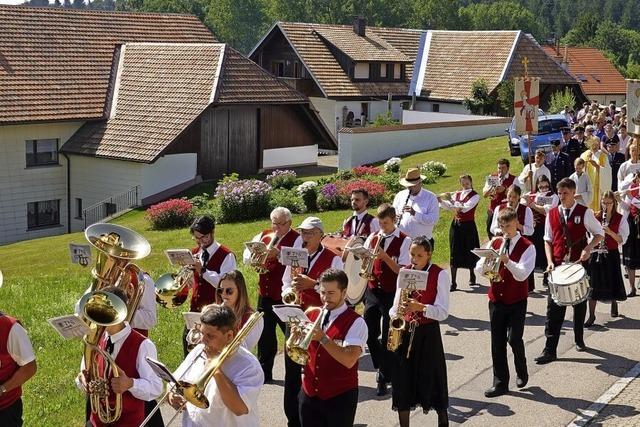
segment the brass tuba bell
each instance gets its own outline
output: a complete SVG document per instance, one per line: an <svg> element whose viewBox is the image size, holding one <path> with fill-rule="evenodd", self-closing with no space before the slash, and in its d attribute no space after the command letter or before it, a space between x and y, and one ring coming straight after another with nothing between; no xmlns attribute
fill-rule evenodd
<svg viewBox="0 0 640 427"><path fill-rule="evenodd" d="M176 273L167 273L159 277L155 283L156 302L163 307L170 309L177 308L185 302L188 296L188 292L184 293L185 287L192 283L194 278L193 269L189 266L184 266Z"/></svg>

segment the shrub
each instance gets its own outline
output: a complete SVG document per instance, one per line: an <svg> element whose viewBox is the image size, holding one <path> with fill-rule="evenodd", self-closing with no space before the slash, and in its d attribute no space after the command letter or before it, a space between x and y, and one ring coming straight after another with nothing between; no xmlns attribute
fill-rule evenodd
<svg viewBox="0 0 640 427"><path fill-rule="evenodd" d="M296 190L290 190L283 188L277 188L272 191L270 198L269 205L270 211L279 206L288 208L293 213L304 213L306 210L306 206L303 200Z"/></svg>
<svg viewBox="0 0 640 427"><path fill-rule="evenodd" d="M223 175L223 178L217 181L217 186L218 186L231 182L235 182L239 180L239 174L234 172L235 173L233 173L229 175Z"/></svg>
<svg viewBox="0 0 640 427"><path fill-rule="evenodd" d="M181 199L169 199L169 200L150 206L146 211L145 216L146 220L150 222L151 228L158 230L173 228L184 227L189 225L193 221L195 213L193 204L187 200Z"/></svg>
<svg viewBox="0 0 640 427"><path fill-rule="evenodd" d="M381 175L383 171L379 168L374 166L366 165L362 166L360 166L352 168L352 172L355 177L361 177L367 175L376 176Z"/></svg>
<svg viewBox="0 0 640 427"><path fill-rule="evenodd" d="M333 183L340 181L347 181L354 178L353 172L349 169L344 169L346 170L341 170L333 174L323 177L318 180L318 185L322 187L326 184Z"/></svg>
<svg viewBox="0 0 640 427"><path fill-rule="evenodd" d="M324 211L328 210L332 210L340 208L344 205L345 201L341 199L339 188L343 181L338 181L334 183L328 183L322 186L318 194L317 199L317 206L319 210Z"/></svg>
<svg viewBox="0 0 640 427"><path fill-rule="evenodd" d="M422 165L421 170L423 174L429 174L434 175L437 177L443 176L446 172L447 168L446 164L436 161L427 161Z"/></svg>
<svg viewBox="0 0 640 427"><path fill-rule="evenodd" d="M353 190L363 188L369 193L369 206L376 206L381 203L386 190L383 184L363 179L358 179L352 181L343 183L338 188L338 192L341 197L348 200Z"/></svg>
<svg viewBox="0 0 640 427"><path fill-rule="evenodd" d="M313 212L318 210L317 204L318 188L318 184L314 181L306 181L298 186L296 190L298 194L302 199L305 205L307 212Z"/></svg>
<svg viewBox="0 0 640 427"><path fill-rule="evenodd" d="M246 180L228 181L219 185L216 190L215 196L219 204L220 213L217 219L219 223L225 223L243 220L248 220L262 218L269 214L269 199L272 188L268 183L254 179Z"/></svg>
<svg viewBox="0 0 640 427"><path fill-rule="evenodd" d="M274 189L278 188L291 189L296 185L296 181L297 175L294 171L290 170L276 170L266 176L266 182L270 184Z"/></svg>
<svg viewBox="0 0 640 427"><path fill-rule="evenodd" d="M205 208L210 202L211 201L210 196L208 193L203 193L200 195L194 196L190 198L186 199L187 200L197 209Z"/></svg>
<svg viewBox="0 0 640 427"><path fill-rule="evenodd" d="M393 195L405 188L399 183L399 176L395 173L384 173L378 176L369 177L370 181L379 183L384 185L385 189L388 193L392 193Z"/></svg>
<svg viewBox="0 0 640 427"><path fill-rule="evenodd" d="M395 126L400 125L400 121L394 120L390 111L385 112L387 113L382 114L378 114L375 118L373 125L374 127L389 126Z"/></svg>
<svg viewBox="0 0 640 427"><path fill-rule="evenodd" d="M392 157L385 162L383 166L384 170L389 173L399 173L400 169L401 159L397 157Z"/></svg>
<svg viewBox="0 0 640 427"><path fill-rule="evenodd" d="M574 94L568 87L563 90L559 90L552 93L549 103L548 111L555 113L560 113L564 111L564 106L567 105L572 109L574 108L577 102Z"/></svg>

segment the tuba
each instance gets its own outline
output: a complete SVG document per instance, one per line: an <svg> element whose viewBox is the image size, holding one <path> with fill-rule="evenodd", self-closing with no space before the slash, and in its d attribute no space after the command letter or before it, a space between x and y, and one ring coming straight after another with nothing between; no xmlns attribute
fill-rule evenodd
<svg viewBox="0 0 640 427"><path fill-rule="evenodd" d="M499 257L495 257L491 258L487 257L484 261L482 268L482 275L487 278L491 282L501 282L502 278L499 271L501 266L501 261ZM497 237L493 239L502 239L502 243L500 247L498 252L500 256L504 254L506 247L506 239L501 237ZM489 243L489 247L491 247L491 243L495 240L493 240Z"/></svg>
<svg viewBox="0 0 640 427"><path fill-rule="evenodd" d="M184 303L188 297L188 293L184 293L185 288L193 282L194 278L193 270L191 266L184 266L176 273L167 273L159 277L155 284L156 302L163 307L171 309L176 308Z"/></svg>
<svg viewBox="0 0 640 427"><path fill-rule="evenodd" d="M119 377L119 370L112 357L97 346L107 326L115 325L124 321L127 316L127 306L117 295L97 290L84 295L80 303L80 309L90 328L90 332L84 337L84 354L85 368L88 372L87 387L92 412L96 413L101 422L107 424L117 421L120 417L122 409L122 394L116 394L113 406L109 399L110 389L110 377ZM104 366L100 369L100 358L102 358Z"/></svg>
<svg viewBox="0 0 640 427"><path fill-rule="evenodd" d="M303 366L307 364L309 357L308 349L313 335L313 331L320 325L321 325L325 314L325 305L321 308L319 308L321 312L314 323L300 321L296 319L289 322L291 332L286 344L286 351L288 356L296 363Z"/></svg>
<svg viewBox="0 0 640 427"><path fill-rule="evenodd" d="M81 299L80 309L91 329L84 339L84 352L85 368L89 373L88 384L93 384L89 391L92 412L97 414L101 421L106 424L118 421L122 409L118 404L121 400L121 395L116 394L116 405L112 408L108 398L109 391L108 382L103 381L110 376L117 377L118 373L111 357L97 346L105 327L125 321L131 321L135 313L144 291L143 271L131 260L144 258L150 253L151 247L147 240L137 233L125 227L113 224L99 223L89 226L85 231L85 237L98 251L95 268L92 269L92 280L91 291ZM107 286L116 286L126 293L128 301L126 305L118 298L107 292L100 291ZM99 354L105 361L104 375L100 374L96 361Z"/></svg>

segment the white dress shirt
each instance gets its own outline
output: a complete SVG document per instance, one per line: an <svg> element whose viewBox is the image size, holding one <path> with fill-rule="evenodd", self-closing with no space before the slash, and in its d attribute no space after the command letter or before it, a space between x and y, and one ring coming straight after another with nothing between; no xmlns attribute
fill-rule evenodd
<svg viewBox="0 0 640 427"><path fill-rule="evenodd" d="M250 351L254 349L258 342L264 328L264 316L256 322L254 326L251 330L247 335L241 344L241 346L245 348Z"/></svg>
<svg viewBox="0 0 640 427"><path fill-rule="evenodd" d="M401 190L395 197L393 203L396 213L401 215L401 220L399 226L400 230L412 238L420 236L425 236L431 240L433 233L433 229L439 218L439 204L435 194L423 188L417 195L407 198L409 194L409 189ZM404 206L409 206L414 209L416 215L412 215L408 212L403 212Z"/></svg>
<svg viewBox="0 0 640 427"><path fill-rule="evenodd" d="M619 190L624 188L624 183L630 181L631 177L628 176L640 170L640 161L634 164L631 159L630 159L621 164L617 174L618 188Z"/></svg>
<svg viewBox="0 0 640 427"><path fill-rule="evenodd" d="M364 353L367 339L368 339L368 329L363 317L358 317L347 332L344 341L341 343L337 342L335 343L343 347L354 346L359 346ZM343 303L341 306L330 311L328 323L323 326L323 331L326 332L336 318L348 309L347 304ZM326 317L326 312L324 314Z"/></svg>
<svg viewBox="0 0 640 427"><path fill-rule="evenodd" d="M18 366L23 366L35 360L35 356L32 345L24 328L20 323L16 322L11 328L8 335L7 348L8 353Z"/></svg>
<svg viewBox="0 0 640 427"><path fill-rule="evenodd" d="M619 144L619 152L626 155L626 150L631 137L629 134L624 138L621 137L619 133L618 132Z"/></svg>
<svg viewBox="0 0 640 427"><path fill-rule="evenodd" d="M237 266L235 256L231 251L224 259L221 265L219 273L207 269L202 276L203 279L214 287L218 287L220 276L225 273L231 271L235 270ZM211 259L220 246L220 245L216 240L210 246L206 248L206 249L209 254L209 260ZM200 250L197 255L201 263L203 259L203 250Z"/></svg>
<svg viewBox="0 0 640 427"><path fill-rule="evenodd" d="M353 235L359 229L363 228L362 222L364 217L367 213L367 209L360 213L353 211L352 216L346 219L343 223L343 228L349 220L351 222L351 228ZM378 218L374 216L370 224L370 235L380 230L379 222ZM357 217L358 227L356 227L356 219L353 217Z"/></svg>
<svg viewBox="0 0 640 427"><path fill-rule="evenodd" d="M248 414L237 416L230 411L224 403L218 389L216 381L212 378L205 387L205 395L209 401L210 405L208 409L201 409L189 403L186 404L182 420L182 427L254 427L259 425L258 399L264 380L263 371L256 357L243 347L239 347L237 351L225 361L221 368L223 373L236 388L241 398L248 409ZM200 343L190 352L174 373L176 379L186 381L190 383L197 381L204 371L207 361L206 355L203 351L204 345Z"/></svg>
<svg viewBox="0 0 640 427"><path fill-rule="evenodd" d="M573 180L576 184L576 196L580 195L583 199L577 202L588 207L590 204L593 197L593 188L588 175L585 171L579 176L575 171L569 178Z"/></svg>
<svg viewBox="0 0 640 427"><path fill-rule="evenodd" d="M428 318L438 321L443 321L448 317L449 309L449 296L451 284L451 280L449 274L446 270L442 270L438 275L437 292L435 300L433 304L427 304L424 309L423 315ZM400 299L401 289L397 287L393 304L389 312L391 317L395 316ZM430 270L432 264L430 264L426 271Z"/></svg>
<svg viewBox="0 0 640 427"><path fill-rule="evenodd" d="M150 339L146 338L140 345L136 361L136 368L140 378L133 378L133 385L128 391L137 399L144 401L150 401L159 397L163 390L162 380L154 372L146 360L147 357L154 359L158 359L156 348ZM116 359L124 342L132 330L131 326L125 321L125 328L110 337L114 347L111 355L114 360ZM81 363L81 371L85 369L84 357ZM77 378L76 381L77 386L81 389L81 384ZM110 334L106 333L107 337Z"/></svg>
<svg viewBox="0 0 640 427"><path fill-rule="evenodd" d="M464 189L466 190L461 190L455 193L452 198L452 201L444 200L440 201L440 207L446 210L452 211L456 208L460 208L462 213L465 213L472 209L479 203L480 199L480 195L478 194L474 195L465 202L460 202L456 201L457 194L460 193L459 200L464 200L467 196L473 189Z"/></svg>
<svg viewBox="0 0 640 427"><path fill-rule="evenodd" d="M157 306L154 281L147 273L143 273L144 290L130 326L134 328L146 330L148 331L154 328L157 323ZM76 302L74 310L76 314L82 317L82 313L80 313L80 299ZM84 292L83 296L91 291L91 285Z"/></svg>
<svg viewBox="0 0 640 427"><path fill-rule="evenodd" d="M528 176L530 169L529 164L526 164L519 176L514 180L514 184L522 189L522 194L526 193L531 192L532 186L530 181L526 179ZM531 170L533 171L533 175L532 182L535 184L540 176L546 176L551 182L551 174L548 168L543 164L539 168L535 163L531 163Z"/></svg>
<svg viewBox="0 0 640 427"><path fill-rule="evenodd" d="M243 253L243 261L245 264L249 263L251 256L250 252L246 247ZM300 235L299 235L294 242L292 247L298 249L302 249L302 239ZM260 232L252 238L252 242L259 242L263 238L263 234L264 233ZM292 229L288 229L290 230L278 241L281 241L288 233L292 232Z"/></svg>
<svg viewBox="0 0 640 427"><path fill-rule="evenodd" d="M523 230L522 234L525 236L529 236L533 234L534 230L533 219L533 214L531 209L527 206L525 206L525 218L523 226ZM499 204L494 210L494 212L490 228L491 233L495 235L502 231L501 230L498 221L499 214L502 207Z"/></svg>
<svg viewBox="0 0 640 427"><path fill-rule="evenodd" d="M552 209L558 206L559 202L559 198L556 194L552 194L548 196L546 196L546 192L544 193L536 193L534 200L535 204L542 207L545 212L545 216ZM539 200L540 197L550 197L552 202L542 204ZM527 201L525 196L523 200Z"/></svg>
<svg viewBox="0 0 640 427"><path fill-rule="evenodd" d="M592 209L588 208L584 215L584 225L588 232L593 236L597 235L604 236L604 232L601 224L595 217L594 213ZM545 223L545 227L544 240L550 243L554 242L553 241L552 234L552 230L549 218L547 215ZM564 217L564 209L562 205L558 205L559 214ZM570 217L574 209L577 204L576 200L573 205L570 207L569 216Z"/></svg>
<svg viewBox="0 0 640 427"><path fill-rule="evenodd" d="M284 296L292 287L291 266L286 266L283 276L282 280L283 284L281 295ZM343 270L344 266L343 262L340 256L336 256L332 259L331 268ZM307 269L308 272L314 266L316 261L320 258L321 252L320 252L311 260L310 264ZM322 251L329 250L323 247L322 246ZM315 291L318 291L317 286Z"/></svg>
<svg viewBox="0 0 640 427"><path fill-rule="evenodd" d="M521 256L520 260L516 262L510 259L505 265L505 266L512 274L516 281L522 281L527 280L535 268L536 254L535 246L532 243ZM509 256L513 251L521 236L519 232L516 232L515 236L511 238L508 253ZM484 257L479 259L474 269L475 273L479 276L482 276L485 259ZM491 247L491 242L489 242L486 247Z"/></svg>
<svg viewBox="0 0 640 427"><path fill-rule="evenodd" d="M377 235L385 238L384 247L385 253L394 239L400 239L400 230L396 227L393 232L389 235L385 235L382 231L377 232L379 233L369 235L364 244L364 247L371 248L371 244L373 237ZM394 260L400 265L407 265L411 264L411 262L409 250L411 245L411 240L407 235L402 242L401 245L398 258ZM388 238L389 236L393 236L393 238Z"/></svg>

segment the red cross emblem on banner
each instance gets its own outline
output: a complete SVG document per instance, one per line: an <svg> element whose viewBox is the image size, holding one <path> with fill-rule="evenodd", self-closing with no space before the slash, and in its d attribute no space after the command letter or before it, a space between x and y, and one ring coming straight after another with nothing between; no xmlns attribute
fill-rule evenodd
<svg viewBox="0 0 640 427"><path fill-rule="evenodd" d="M524 90L521 91L519 101L515 101L514 106L515 108L519 108L519 114L525 117L526 132L534 132L533 123L536 116L536 112L539 104L539 95L531 97L531 80L527 79L523 82L524 86Z"/></svg>

